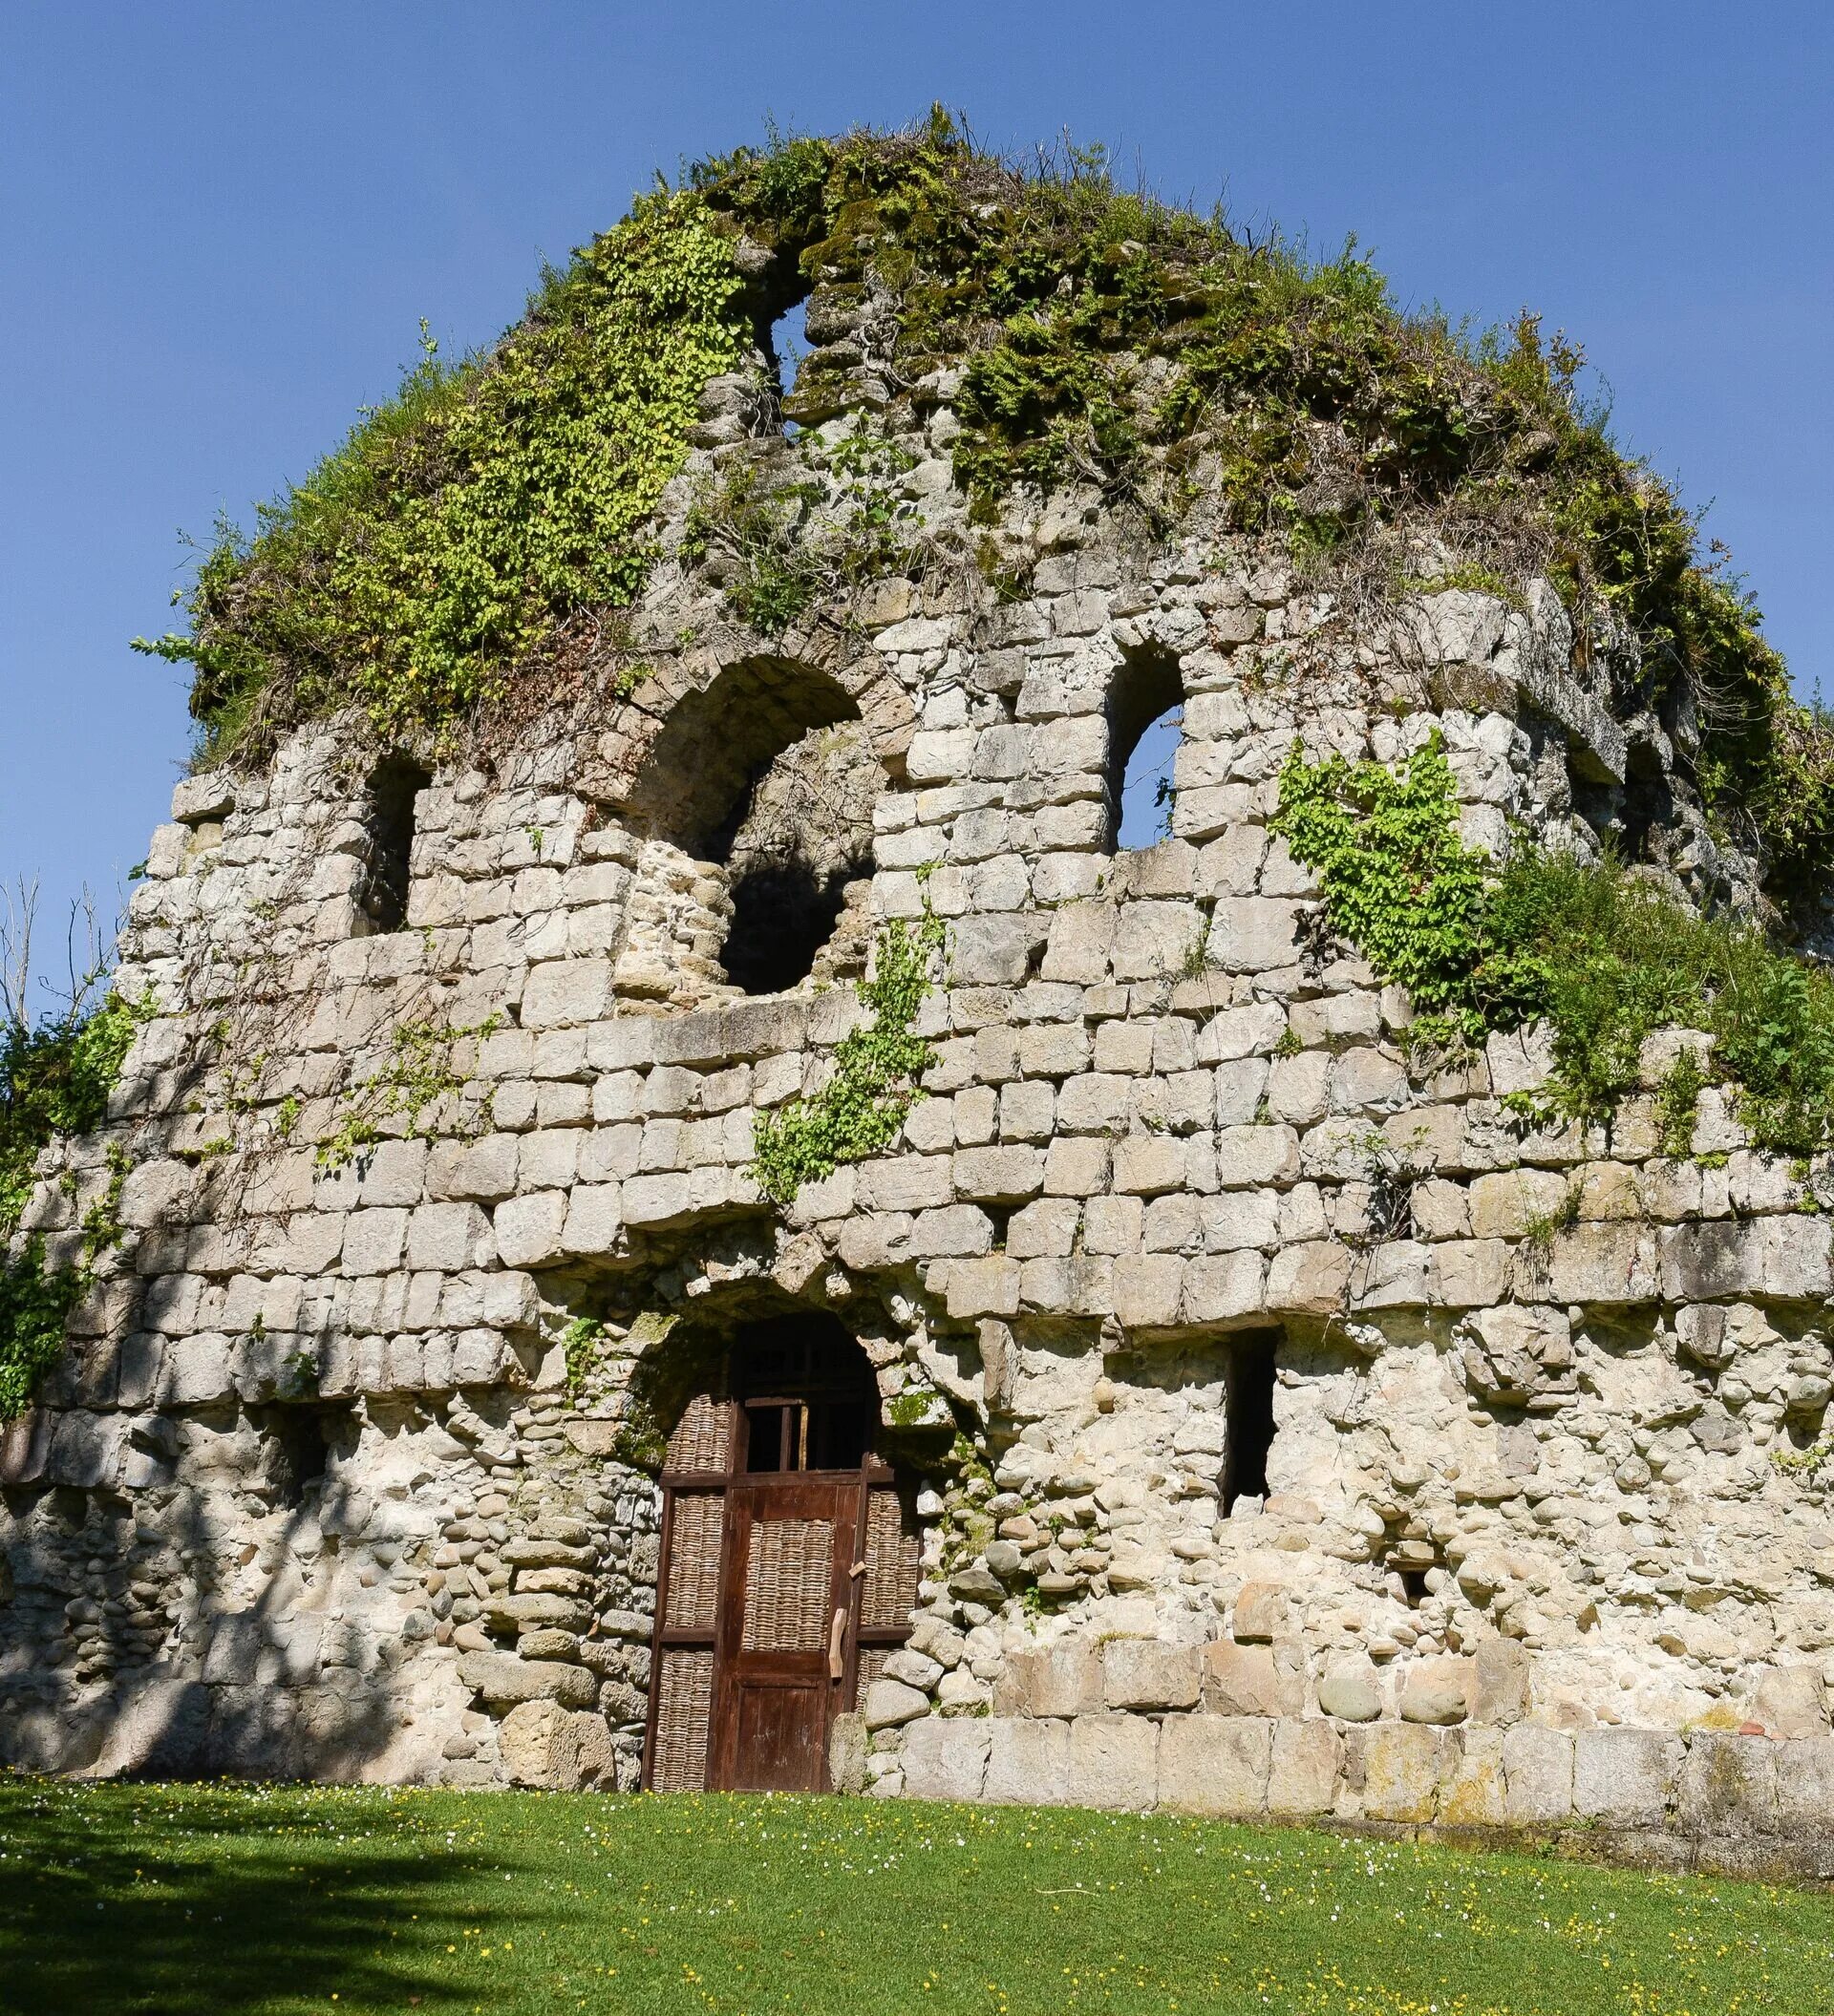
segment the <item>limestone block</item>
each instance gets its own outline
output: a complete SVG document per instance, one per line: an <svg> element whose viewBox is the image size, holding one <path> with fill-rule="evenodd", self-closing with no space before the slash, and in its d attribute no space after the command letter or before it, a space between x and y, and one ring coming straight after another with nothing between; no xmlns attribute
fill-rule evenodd
<svg viewBox="0 0 1834 2016"><path fill-rule="evenodd" d="M1512 1254L1508 1242L1499 1240L1451 1240L1432 1247L1436 1299L1443 1306L1456 1309L1484 1307L1497 1303L1506 1293Z"/></svg>
<svg viewBox="0 0 1834 2016"><path fill-rule="evenodd" d="M1231 1634L1241 1644L1268 1643L1285 1634L1290 1627L1290 1604L1285 1586L1279 1581L1262 1579L1246 1582L1237 1596L1231 1611Z"/></svg>
<svg viewBox="0 0 1834 2016"><path fill-rule="evenodd" d="M1267 1798L1268 1815L1276 1818L1303 1818L1333 1812L1343 1767L1343 1740L1332 1723L1323 1719L1289 1717L1273 1723Z"/></svg>
<svg viewBox="0 0 1834 2016"><path fill-rule="evenodd" d="M1529 1724L1520 1724L1503 1731L1503 1745L1506 1814L1509 1824L1521 1826L1564 1825L1573 1816L1574 1801L1575 1740L1571 1732Z"/></svg>
<svg viewBox="0 0 1834 2016"><path fill-rule="evenodd" d="M623 1221L620 1186L614 1183L579 1185L571 1191L560 1243L568 1254L596 1255L610 1252L622 1242Z"/></svg>
<svg viewBox="0 0 1834 2016"><path fill-rule="evenodd" d="M517 1187L518 1136L501 1132L472 1142L440 1141L434 1144L428 1162L427 1190L430 1198L472 1200L490 1205L512 1196Z"/></svg>
<svg viewBox="0 0 1834 2016"><path fill-rule="evenodd" d="M620 1203L625 1224L647 1228L680 1222L693 1216L693 1190L688 1175L680 1173L635 1175L622 1185ZM802 1211L812 1211L821 1200L812 1194L824 1186L812 1185L797 1199Z"/></svg>
<svg viewBox="0 0 1834 2016"><path fill-rule="evenodd" d="M425 1176L428 1160L428 1145L424 1140L394 1139L378 1142L359 1158L358 1197L365 1206L400 1206L419 1204L425 1190Z"/></svg>
<svg viewBox="0 0 1834 2016"><path fill-rule="evenodd" d="M1033 913L998 913L965 917L951 929L949 971L953 985L994 987L1017 985L1027 978L1033 948L1044 939L1048 926L1045 918ZM1048 974L1044 977L1069 977Z"/></svg>
<svg viewBox="0 0 1834 2016"><path fill-rule="evenodd" d="M1157 1757L1160 1725L1147 1717L1125 1713L1080 1714L1071 1726L1066 1783L1069 1803L1098 1808L1142 1811L1150 1808L1157 1798Z"/></svg>
<svg viewBox="0 0 1834 2016"><path fill-rule="evenodd" d="M605 1718L597 1713L570 1711L552 1699L523 1701L511 1708L499 1729L499 1752L503 1771L513 1784L569 1792L614 1784L616 1754Z"/></svg>
<svg viewBox="0 0 1834 2016"><path fill-rule="evenodd" d="M498 1206L492 1223L500 1256L508 1266L522 1267L545 1264L559 1258L565 1249L563 1236L569 1199L564 1191L548 1191L509 1198ZM351 1233L346 1231L347 1268Z"/></svg>
<svg viewBox="0 0 1834 2016"><path fill-rule="evenodd" d="M1507 1789L1503 1759L1503 1731L1492 1729L1471 1729L1461 1732L1457 1757L1449 1759L1452 1770L1440 1787L1439 1817L1441 1826L1500 1827L1507 1821Z"/></svg>
<svg viewBox="0 0 1834 2016"><path fill-rule="evenodd" d="M948 1268L946 1304L951 1318L1010 1317L1018 1314L1021 1296L1022 1263L1000 1253L980 1258L939 1263Z"/></svg>
<svg viewBox="0 0 1834 2016"><path fill-rule="evenodd" d="M864 1715L847 1710L836 1715L830 1729L828 1748L828 1778L831 1791L843 1795L859 1795L866 1790L868 1741Z"/></svg>
<svg viewBox="0 0 1834 2016"><path fill-rule="evenodd" d="M957 1196L980 1200L1017 1203L1039 1193L1043 1185L1044 1151L1031 1146L1013 1145L957 1150L952 1158L952 1179Z"/></svg>
<svg viewBox="0 0 1834 2016"><path fill-rule="evenodd" d="M1509 1727L1521 1721L1528 1709L1531 1654L1519 1641L1497 1637L1481 1644L1472 1659L1473 1676L1471 1698L1472 1721L1483 1725Z"/></svg>
<svg viewBox="0 0 1834 2016"><path fill-rule="evenodd" d="M1768 1290L1762 1275L1764 1226L1757 1221L1713 1221L1663 1227L1660 1236L1660 1286L1663 1299L1678 1303L1701 1302Z"/></svg>
<svg viewBox="0 0 1834 2016"><path fill-rule="evenodd" d="M1323 1713L1354 1723L1372 1723L1381 1716L1384 1697L1383 1684L1377 1670L1365 1654L1335 1662L1321 1678L1318 1687L1318 1705Z"/></svg>
<svg viewBox="0 0 1834 2016"><path fill-rule="evenodd" d="M1772 1832L1777 1820L1779 1746L1766 1737L1697 1730L1689 1740L1685 1758L1680 1764L1675 1786L1675 1812L1682 1829L1693 1837L1709 1839Z"/></svg>
<svg viewBox="0 0 1834 2016"><path fill-rule="evenodd" d="M1297 926L1304 906L1289 901L1254 897L1220 897L1213 907L1207 949L1209 963L1228 972L1258 972L1292 966L1297 958Z"/></svg>
<svg viewBox="0 0 1834 2016"><path fill-rule="evenodd" d="M608 958L548 961L535 966L529 971L521 1005L521 1025L525 1030L534 1030L596 1023L608 1018L613 1004L612 966Z"/></svg>
<svg viewBox="0 0 1834 2016"><path fill-rule="evenodd" d="M930 1704L926 1694L897 1680L879 1679L868 1687L863 1708L866 1726L869 1730L901 1726L928 1713Z"/></svg>
<svg viewBox="0 0 1834 2016"><path fill-rule="evenodd" d="M411 1213L406 1244L406 1263L413 1269L433 1269L447 1273L457 1273L486 1263L493 1253L488 1218L475 1203L452 1201L420 1204Z"/></svg>
<svg viewBox="0 0 1834 2016"><path fill-rule="evenodd" d="M1161 1710L1191 1708L1197 1703L1201 1679L1196 1649L1153 1639L1117 1639L1105 1645L1102 1656L1104 1695L1107 1706L1114 1709Z"/></svg>
<svg viewBox="0 0 1834 2016"><path fill-rule="evenodd" d="M1078 1641L1061 1641L1054 1645L1019 1648L1009 1653L996 1696L996 1707L1002 1713L1017 1713L1041 1718L1068 1718L1098 1710L1103 1700L1103 1669L1096 1648Z"/></svg>
<svg viewBox="0 0 1834 2016"><path fill-rule="evenodd" d="M1781 1833L1796 1838L1824 1838L1834 1827L1834 1738L1823 1736L1781 1743L1776 1767L1777 1823Z"/></svg>
<svg viewBox="0 0 1834 2016"><path fill-rule="evenodd" d="M1266 1719L1195 1714L1169 1716L1161 1727L1159 1751L1159 1802L1162 1808L1213 1816L1245 1819L1259 1816L1267 1806L1273 1725Z"/></svg>
<svg viewBox="0 0 1834 2016"><path fill-rule="evenodd" d="M1068 1798L1070 1725L1062 1720L1037 1720L997 1714L985 1724L991 1739L982 1795L991 1802L1061 1806Z"/></svg>
<svg viewBox="0 0 1834 2016"><path fill-rule="evenodd" d="M1123 1327L1168 1328L1177 1323L1183 1295L1184 1263L1175 1256L1161 1254L1134 1254L1114 1260L1111 1279L1114 1315Z"/></svg>
<svg viewBox="0 0 1834 2016"><path fill-rule="evenodd" d="M159 1403L165 1406L198 1405L220 1398L233 1390L233 1343L228 1337L215 1333L203 1332L171 1340L164 1350L157 1391Z"/></svg>
<svg viewBox="0 0 1834 2016"><path fill-rule="evenodd" d="M901 1755L906 1796L952 1801L972 1801L982 1797L991 1745L990 1721L981 1717L943 1717L928 1715L907 1728Z"/></svg>
<svg viewBox="0 0 1834 2016"><path fill-rule="evenodd" d="M525 1661L509 1652L473 1651L462 1654L458 1663L459 1681L493 1708L509 1708L525 1702L547 1701L577 1709L590 1708L596 1699L597 1683L593 1675L583 1666L552 1661Z"/></svg>
<svg viewBox="0 0 1834 2016"><path fill-rule="evenodd" d="M124 1226L140 1229L174 1220L181 1216L196 1185L196 1174L185 1162L156 1160L139 1164L128 1172L122 1187L118 1213Z"/></svg>
<svg viewBox="0 0 1834 2016"><path fill-rule="evenodd" d="M1274 1255L1269 1265L1265 1293L1268 1312L1331 1315L1345 1307L1351 1283L1352 1250L1335 1241L1320 1241L1284 1247Z"/></svg>
<svg viewBox="0 0 1834 2016"><path fill-rule="evenodd" d="M340 1267L345 1276L367 1276L388 1274L399 1266L404 1251L409 1214L404 1208L393 1207L353 1211L346 1220Z"/></svg>
<svg viewBox="0 0 1834 2016"><path fill-rule="evenodd" d="M1656 1235L1632 1223L1603 1222L1578 1225L1556 1235L1546 1271L1552 1302L1606 1305L1654 1300L1659 1286Z"/></svg>
<svg viewBox="0 0 1834 2016"><path fill-rule="evenodd" d="M1368 1819L1418 1824L1432 1822L1437 1815L1440 1787L1461 1754L1457 1733L1406 1723L1391 1723L1371 1728L1364 1738L1363 1816Z"/></svg>
<svg viewBox="0 0 1834 2016"><path fill-rule="evenodd" d="M1573 1802L1577 1814L1620 1828L1657 1827L1664 1822L1683 1754L1682 1739L1654 1730L1621 1728L1581 1730L1574 1738Z"/></svg>
<svg viewBox="0 0 1834 2016"><path fill-rule="evenodd" d="M1536 1221L1546 1224L1554 1221L1565 1207L1568 1187L1567 1178L1555 1171L1527 1168L1519 1168L1478 1176L1469 1187L1470 1227L1478 1238L1520 1239Z"/></svg>
<svg viewBox="0 0 1834 2016"><path fill-rule="evenodd" d="M1113 1181L1117 1192L1151 1196L1182 1189L1186 1181L1187 1158L1184 1141L1169 1135L1151 1132L1128 1135L1114 1144Z"/></svg>
<svg viewBox="0 0 1834 2016"><path fill-rule="evenodd" d="M1305 1695L1303 1649L1295 1645L1291 1648L1298 1658L1277 1660L1274 1649L1266 1644L1244 1645L1222 1639L1207 1645L1204 1652L1203 1706L1214 1715L1278 1717L1300 1714Z"/></svg>
<svg viewBox="0 0 1834 2016"><path fill-rule="evenodd" d="M1826 1736L1829 1721L1821 1668L1799 1665L1767 1668L1762 1674L1756 1688L1750 1710L1752 1718L1762 1723L1769 1735L1788 1739Z"/></svg>
<svg viewBox="0 0 1834 2016"><path fill-rule="evenodd" d="M1219 1129L1215 1139L1217 1178L1220 1188L1258 1187L1293 1181L1299 1175L1299 1145L1297 1132L1290 1126L1269 1124Z"/></svg>
<svg viewBox="0 0 1834 2016"><path fill-rule="evenodd" d="M1474 1311L1461 1322L1455 1335L1462 1348L1461 1360L1467 1385L1485 1401L1520 1405L1536 1398L1577 1390L1570 1321L1564 1309L1528 1305L1508 1304Z"/></svg>
<svg viewBox="0 0 1834 2016"><path fill-rule="evenodd" d="M914 1259L980 1257L989 1253L992 1242L992 1224L987 1214L974 1204L952 1204L918 1212L910 1226L909 1252Z"/></svg>
<svg viewBox="0 0 1834 2016"><path fill-rule="evenodd" d="M1327 1093L1333 1061L1328 1052L1317 1050L1274 1059L1269 1071L1267 1089L1268 1110L1275 1120L1304 1126L1319 1118L1327 1110Z"/></svg>
<svg viewBox="0 0 1834 2016"><path fill-rule="evenodd" d="M1183 972L1200 940L1202 920L1194 905L1184 902L1138 901L1122 905L1114 933L1111 953L1113 974L1117 981L1142 981L1168 978ZM1058 977L1047 971L1046 978Z"/></svg>

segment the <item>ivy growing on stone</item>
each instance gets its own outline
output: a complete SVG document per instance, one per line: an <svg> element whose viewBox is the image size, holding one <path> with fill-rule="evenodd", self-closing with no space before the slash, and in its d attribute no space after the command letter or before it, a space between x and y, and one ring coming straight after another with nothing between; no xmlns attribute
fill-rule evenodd
<svg viewBox="0 0 1834 2016"><path fill-rule="evenodd" d="M919 1007L931 988L930 961L944 944L944 925L927 902L915 931L901 919L892 920L876 936L871 977L858 985L859 998L872 1012L871 1022L847 1033L835 1048L828 1082L813 1096L793 1098L774 1113L761 1113L755 1123L754 1158L748 1172L764 1195L782 1205L791 1201L805 1183L822 1180L842 1165L864 1160L890 1146L920 1092L919 1080L932 1060L932 1048L913 1029Z"/></svg>
<svg viewBox="0 0 1834 2016"><path fill-rule="evenodd" d="M1772 942L1758 926L1701 915L1612 860L1589 864L1521 840L1501 864L1460 842L1454 780L1438 732L1398 769L1333 756L1313 765L1296 743L1282 770L1275 825L1296 859L1318 874L1329 926L1362 951L1380 977L1405 986L1425 1013L1415 1035L1469 1042L1545 1020L1551 1030L1555 1073L1544 1096L1526 1101L1525 1119L1606 1124L1641 1085L1644 1044L1660 1029L1696 1029L1712 1036L1711 1069L1732 1085L1739 1114L1759 1148L1803 1159L1834 1150L1834 975ZM1684 1152L1706 1076L1689 1052L1659 1086L1655 1112L1668 1152Z"/></svg>
<svg viewBox="0 0 1834 2016"><path fill-rule="evenodd" d="M87 1011L79 1002L63 1014L34 1025L14 1017L0 1024L0 1256L17 1230L32 1190L37 1155L57 1138L90 1133L106 1119L108 1099L134 1034L150 1010L112 992ZM109 1181L81 1220L81 1263L50 1267L45 1238L34 1233L11 1258L0 1258L0 1421L11 1420L28 1407L41 1378L61 1356L68 1315L93 1283L93 1263L119 1240L118 1204L130 1164L118 1144L108 1151Z"/></svg>

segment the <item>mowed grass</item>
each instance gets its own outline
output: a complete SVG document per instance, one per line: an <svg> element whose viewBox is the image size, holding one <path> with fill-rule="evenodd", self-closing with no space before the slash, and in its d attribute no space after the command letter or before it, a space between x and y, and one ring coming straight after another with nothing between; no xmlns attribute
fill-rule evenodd
<svg viewBox="0 0 1834 2016"><path fill-rule="evenodd" d="M1825 1894L1717 1880L1647 1877L1534 1857L1490 1857L1311 1833L1074 1812L759 1797L650 1798L289 1788L82 1786L0 1781L0 2007L54 2016L69 2012L1344 2012L1344 2016L1723 2016L1834 2010L1834 1902Z"/></svg>

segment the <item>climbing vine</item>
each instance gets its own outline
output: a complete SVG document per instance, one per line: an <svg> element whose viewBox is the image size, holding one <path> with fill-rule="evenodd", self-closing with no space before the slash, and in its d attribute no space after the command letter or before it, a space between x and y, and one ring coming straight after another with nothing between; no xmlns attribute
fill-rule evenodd
<svg viewBox="0 0 1834 2016"><path fill-rule="evenodd" d="M873 1011L871 1022L847 1033L835 1048L830 1077L819 1093L790 1100L776 1112L759 1114L755 1126L754 1159L748 1172L763 1193L780 1205L793 1199L803 1184L823 1179L842 1165L865 1159L889 1146L921 1091L917 1081L932 1060L931 1047L913 1030L918 1009L930 989L930 961L944 944L944 926L926 900L922 918L914 932L902 919L890 921L876 937L871 977L858 985L859 999Z"/></svg>
<svg viewBox="0 0 1834 2016"><path fill-rule="evenodd" d="M1712 1035L1711 1067L1733 1085L1739 1114L1759 1148L1802 1158L1834 1149L1834 976L1773 943L1761 930L1727 918L1704 918L1610 860L1591 865L1521 841L1502 864L1459 842L1452 774L1437 733L1397 770L1333 757L1312 765L1296 744L1283 769L1275 824L1297 859L1319 875L1329 927L1360 948L1381 978L1404 984L1426 1013L1416 1036L1466 1041L1545 1020L1551 1033L1555 1073L1544 1095L1517 1100L1524 1119L1608 1122L1640 1083L1643 1045L1658 1029L1680 1027ZM1665 1147L1673 1154L1690 1138L1705 1072L1689 1051L1659 1086L1655 1110Z"/></svg>
<svg viewBox="0 0 1834 2016"><path fill-rule="evenodd" d="M325 1171L339 1171L390 1133L399 1133L410 1138L432 1139L437 1130L429 1112L460 1093L471 1082L469 1073L455 1068L454 1050L463 1039L486 1039L501 1024L494 1015L476 1025L459 1026L428 1018L405 1022L395 1029L388 1059L381 1068L349 1089L339 1100L336 1127L315 1149L316 1164Z"/></svg>

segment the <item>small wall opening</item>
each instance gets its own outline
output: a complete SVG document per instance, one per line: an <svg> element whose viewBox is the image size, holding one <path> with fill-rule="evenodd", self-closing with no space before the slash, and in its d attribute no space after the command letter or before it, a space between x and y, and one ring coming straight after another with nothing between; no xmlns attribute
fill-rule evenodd
<svg viewBox="0 0 1834 2016"><path fill-rule="evenodd" d="M1128 851L1151 846L1170 835L1174 805L1175 759L1183 738L1184 694L1177 659L1162 649L1130 654L1115 676L1108 697L1109 748L1107 768L1108 852Z"/></svg>
<svg viewBox="0 0 1834 2016"><path fill-rule="evenodd" d="M1275 1431L1274 1407L1278 1333L1270 1332L1243 1338L1232 1348L1226 1375L1226 1441L1222 1508L1226 1517L1238 1498L1268 1496L1268 1460Z"/></svg>
<svg viewBox="0 0 1834 2016"><path fill-rule="evenodd" d="M795 391L798 373L809 348L806 330L806 298L796 302L771 325L768 337L768 353L775 374L779 404ZM800 431L798 423L787 415L782 415L782 431L786 437L794 437Z"/></svg>
<svg viewBox="0 0 1834 2016"><path fill-rule="evenodd" d="M298 1403L276 1403L255 1414L265 1439L260 1473L263 1488L278 1509L298 1510L322 1488L333 1454L342 1447L352 1417L350 1408Z"/></svg>
<svg viewBox="0 0 1834 2016"><path fill-rule="evenodd" d="M365 822L369 837L369 862L359 907L369 934L388 934L403 928L407 921L411 877L411 859L416 828L416 799L432 782L431 773L423 766L402 757L390 757L377 767L369 783Z"/></svg>

